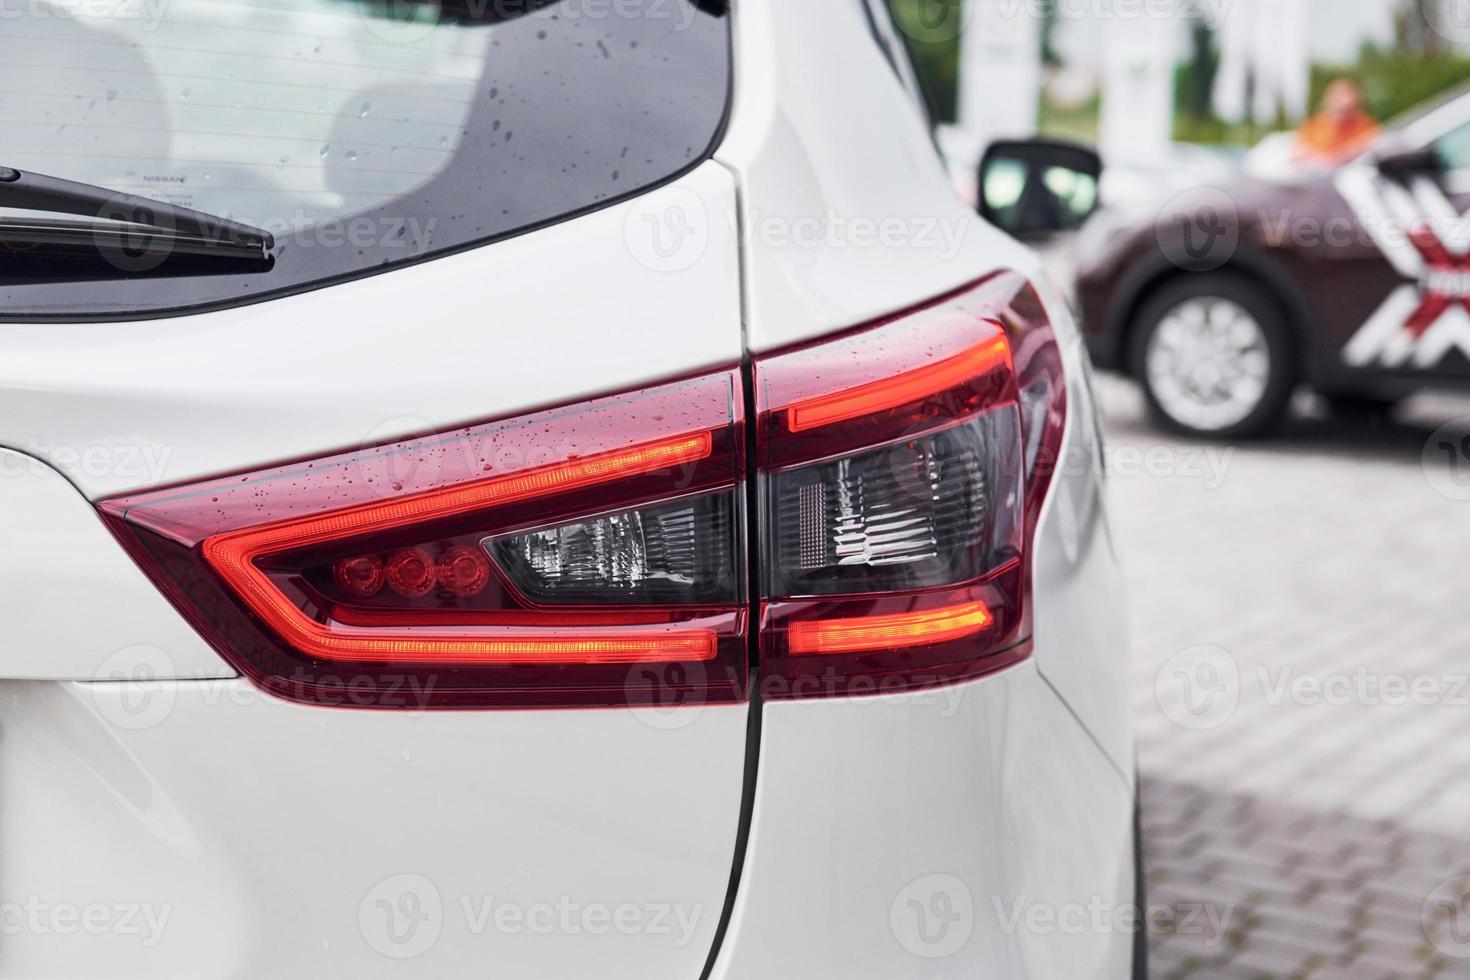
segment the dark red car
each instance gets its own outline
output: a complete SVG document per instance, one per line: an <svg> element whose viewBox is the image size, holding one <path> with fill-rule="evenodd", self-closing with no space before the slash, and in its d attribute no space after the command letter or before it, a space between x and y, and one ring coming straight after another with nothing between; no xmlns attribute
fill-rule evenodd
<svg viewBox="0 0 1470 980"><path fill-rule="evenodd" d="M1284 415L1293 391L1308 385L1341 411L1381 410L1427 386L1470 387L1470 94L1462 92L1390 127L1367 157L1334 172L1276 180L1244 177L1220 187L1200 187L1128 220L1106 210L1092 217L1077 260L1076 297L1096 365L1138 378L1157 421L1175 430L1220 438L1261 433ZM1026 142L993 148L982 178L1020 159L1032 175L1021 203L1002 211L982 204L988 216L1024 236L1065 229L1078 223L1056 173L1089 169L1078 162L1078 147Z"/></svg>

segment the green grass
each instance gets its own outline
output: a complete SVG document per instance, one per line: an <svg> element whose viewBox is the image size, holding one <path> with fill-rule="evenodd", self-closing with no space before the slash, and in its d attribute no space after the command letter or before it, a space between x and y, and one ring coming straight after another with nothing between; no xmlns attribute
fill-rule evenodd
<svg viewBox="0 0 1470 980"><path fill-rule="evenodd" d="M1094 145L1098 140L1100 128L1100 100L1096 97L1078 106L1060 106L1043 97L1040 109L1040 134L1047 137L1072 140Z"/></svg>

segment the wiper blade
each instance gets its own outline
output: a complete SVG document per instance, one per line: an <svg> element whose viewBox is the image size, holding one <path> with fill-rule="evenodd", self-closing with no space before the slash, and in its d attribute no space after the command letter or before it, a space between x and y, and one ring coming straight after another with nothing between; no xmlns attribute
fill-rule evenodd
<svg viewBox="0 0 1470 980"><path fill-rule="evenodd" d="M104 258L125 269L149 271L175 259L211 263L246 263L253 267L268 268L272 261L270 254L259 247L145 225L96 220L58 220L22 217L0 217L0 245L17 259L30 254L76 258Z"/></svg>
<svg viewBox="0 0 1470 980"><path fill-rule="evenodd" d="M112 191L108 188L0 166L0 207L104 219L124 223L113 227L97 221L75 226L67 233L67 225L30 218L0 218L0 238L45 244L66 244L52 241L57 236L77 242L76 231L92 236L100 248L151 229L158 248L177 249L180 254L221 256L230 253L258 261L268 261L275 241L269 232L247 224L139 196Z"/></svg>

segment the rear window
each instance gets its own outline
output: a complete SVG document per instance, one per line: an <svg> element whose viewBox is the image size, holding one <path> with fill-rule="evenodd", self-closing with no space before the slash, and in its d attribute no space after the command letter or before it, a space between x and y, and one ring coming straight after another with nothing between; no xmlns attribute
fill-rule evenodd
<svg viewBox="0 0 1470 980"><path fill-rule="evenodd" d="M91 183L243 221L273 232L277 242L271 268L229 272L172 261L142 269L93 260L65 260L16 244L0 252L0 315L8 319L146 316L256 300L499 239L594 209L671 179L707 158L724 121L730 86L730 43L723 3L694 0L146 0L0 0L0 115L7 135L0 165Z"/></svg>

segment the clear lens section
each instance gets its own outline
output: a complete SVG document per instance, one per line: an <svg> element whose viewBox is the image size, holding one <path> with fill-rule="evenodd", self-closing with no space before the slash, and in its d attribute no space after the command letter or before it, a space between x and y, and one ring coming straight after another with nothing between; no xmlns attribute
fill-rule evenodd
<svg viewBox="0 0 1470 980"><path fill-rule="evenodd" d="M1052 381L1049 377L1043 376L1020 390L1020 402L1026 436L1024 449L1026 474L1033 474L1039 461L1043 442L1047 432L1048 415L1054 410L1056 399Z"/></svg>
<svg viewBox="0 0 1470 980"><path fill-rule="evenodd" d="M485 540L484 545L528 598L537 603L693 603L737 600L734 494L722 493L606 515L568 525Z"/></svg>
<svg viewBox="0 0 1470 980"><path fill-rule="evenodd" d="M872 451L774 475L770 485L775 562L772 571L777 596L792 597L919 589L966 582L1014 557L1020 506L1013 476L1018 439L1015 410L1009 408L982 415L954 428L891 444Z"/></svg>

